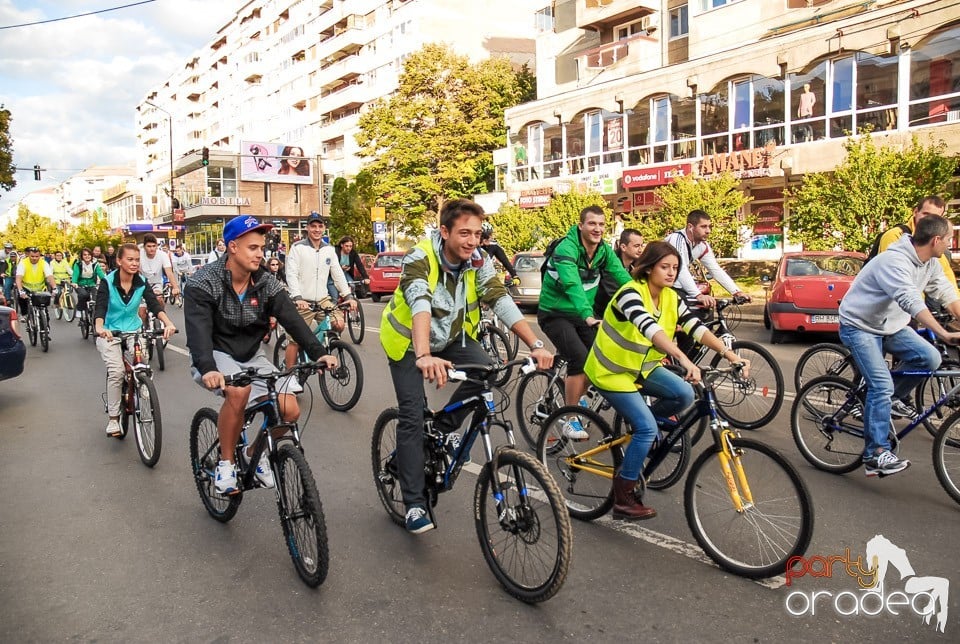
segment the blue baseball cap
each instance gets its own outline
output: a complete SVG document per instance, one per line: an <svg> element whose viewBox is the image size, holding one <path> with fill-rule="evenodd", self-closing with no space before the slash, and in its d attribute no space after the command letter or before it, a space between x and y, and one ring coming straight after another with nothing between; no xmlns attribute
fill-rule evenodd
<svg viewBox="0 0 960 644"><path fill-rule="evenodd" d="M223 230L223 239L226 244L252 231L259 230L265 232L273 228L273 224L262 223L251 214L237 216L226 223Z"/></svg>

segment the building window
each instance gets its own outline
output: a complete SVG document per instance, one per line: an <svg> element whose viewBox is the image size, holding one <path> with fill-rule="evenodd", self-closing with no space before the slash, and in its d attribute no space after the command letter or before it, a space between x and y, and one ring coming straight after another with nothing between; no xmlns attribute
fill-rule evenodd
<svg viewBox="0 0 960 644"><path fill-rule="evenodd" d="M263 199L265 203L270 203L270 183L264 182L263 185Z"/></svg>
<svg viewBox="0 0 960 644"><path fill-rule="evenodd" d="M642 19L619 26L615 29L616 41L624 40L634 36L647 33Z"/></svg>
<svg viewBox="0 0 960 644"><path fill-rule="evenodd" d="M688 22L688 5L684 5L670 10L670 38L675 38L687 36L689 31Z"/></svg>
<svg viewBox="0 0 960 644"><path fill-rule="evenodd" d="M551 32L554 28L554 19L553 6L551 5L540 10L535 13L535 29L539 32Z"/></svg>
<svg viewBox="0 0 960 644"><path fill-rule="evenodd" d="M960 121L960 27L952 27L938 32L934 36L910 52L910 94L909 125L920 126L948 122Z"/></svg>
<svg viewBox="0 0 960 644"><path fill-rule="evenodd" d="M207 167L207 190L210 197L235 197L238 195L236 175L236 170L231 167Z"/></svg>
<svg viewBox="0 0 960 644"><path fill-rule="evenodd" d="M742 1L740 0L699 0L700 6L700 11L706 11Z"/></svg>
<svg viewBox="0 0 960 644"><path fill-rule="evenodd" d="M294 203L301 203L301 184L294 184Z"/></svg>

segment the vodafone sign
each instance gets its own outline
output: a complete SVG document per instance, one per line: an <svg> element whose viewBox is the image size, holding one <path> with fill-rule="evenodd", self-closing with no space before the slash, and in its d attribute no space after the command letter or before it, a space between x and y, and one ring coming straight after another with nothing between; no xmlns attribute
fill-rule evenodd
<svg viewBox="0 0 960 644"><path fill-rule="evenodd" d="M623 171L621 179L624 188L629 190L645 188L668 184L680 177L689 175L692 169L692 164L687 163L629 169Z"/></svg>

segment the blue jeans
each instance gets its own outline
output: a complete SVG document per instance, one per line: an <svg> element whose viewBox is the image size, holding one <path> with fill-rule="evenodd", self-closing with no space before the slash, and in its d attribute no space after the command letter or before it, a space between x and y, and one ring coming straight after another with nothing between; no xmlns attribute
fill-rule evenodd
<svg viewBox="0 0 960 644"><path fill-rule="evenodd" d="M841 341L848 349L867 386L864 420L864 457L870 457L879 451L891 449L888 437L891 425L891 397L904 398L923 380L924 376L898 377L895 382L884 359L884 353L891 353L899 362L896 368L900 370L927 370L939 368L942 359L937 349L921 337L912 328L907 327L890 336L881 336L841 323L839 333Z"/></svg>
<svg viewBox="0 0 960 644"><path fill-rule="evenodd" d="M656 367L642 383L642 391L616 392L597 389L623 417L629 421L633 428L633 435L627 447L619 476L624 479L634 481L639 480L644 462L658 431L656 417L664 418L688 408L694 402L694 392L692 386L676 374L665 368ZM658 399L650 408L646 403L643 395L649 395Z"/></svg>

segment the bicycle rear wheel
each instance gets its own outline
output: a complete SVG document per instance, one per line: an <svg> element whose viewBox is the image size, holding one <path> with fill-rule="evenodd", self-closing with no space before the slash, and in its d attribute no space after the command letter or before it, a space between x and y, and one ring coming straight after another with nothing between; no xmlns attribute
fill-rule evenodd
<svg viewBox="0 0 960 644"><path fill-rule="evenodd" d="M43 352L48 352L50 343L50 320L48 311L44 308L39 311L39 336L41 347Z"/></svg>
<svg viewBox="0 0 960 644"><path fill-rule="evenodd" d="M308 586L317 587L326 579L329 563L328 541L324 515L314 476L302 452L293 443L285 442L276 451L276 464L278 491L278 510L286 543L297 573Z"/></svg>
<svg viewBox="0 0 960 644"><path fill-rule="evenodd" d="M69 288L62 296L62 301L61 305L63 310L63 319L67 322L71 322L74 320L77 313L76 308L77 299L76 292L73 288Z"/></svg>
<svg viewBox="0 0 960 644"><path fill-rule="evenodd" d="M863 405L861 401L848 402L853 386L850 382L835 376L821 376L809 382L797 396L791 410L791 429L794 440L800 452L809 463L818 469L837 474L849 473L861 464L864 447Z"/></svg>
<svg viewBox="0 0 960 644"><path fill-rule="evenodd" d="M356 311L348 311L348 328L350 337L354 344L361 344L365 335L365 320L363 308L361 303L357 300L356 304L357 308Z"/></svg>
<svg viewBox="0 0 960 644"><path fill-rule="evenodd" d="M136 390L134 391L135 413L133 417L134 425L134 434L140 458L145 465L151 468L155 466L159 459L162 445L162 424L159 400L154 382L147 376L141 374L136 376Z"/></svg>
<svg viewBox="0 0 960 644"><path fill-rule="evenodd" d="M554 372L537 370L522 376L518 386L516 400L516 416L518 421L520 432L531 449L536 449L537 441L541 431L542 423L553 411L564 405L564 384L562 379L555 377Z"/></svg>
<svg viewBox="0 0 960 644"><path fill-rule="evenodd" d="M915 390L915 408L921 412L943 398L954 387L960 384L960 376L934 375L925 379ZM955 394L952 399L948 400L923 421L923 425L930 434L935 437L946 419L960 408L960 394ZM937 371L960 371L960 363L951 360L943 362Z"/></svg>
<svg viewBox="0 0 960 644"><path fill-rule="evenodd" d="M657 490L664 490L676 484L683 477L690 459L692 444L689 431L682 434L679 441L672 446L664 459L653 472L646 472L646 464L650 462L650 457L660 446L669 433L668 429L660 428L658 434L654 439L644 465L644 473L647 488ZM614 431L616 436L621 436L625 432L632 432L632 426L617 411L614 422ZM700 425L705 426L707 417L701 417Z"/></svg>
<svg viewBox="0 0 960 644"><path fill-rule="evenodd" d="M241 493L228 496L220 495L215 488L215 471L220 458L220 447L217 426L218 413L211 408L202 408L195 413L191 423L189 439L191 468L202 503L210 515L216 520L224 523L230 521L236 514L243 497Z"/></svg>
<svg viewBox="0 0 960 644"><path fill-rule="evenodd" d="M362 364L356 349L340 340L334 340L329 343L328 352L338 360L338 366L334 369L327 369L318 373L320 390L324 399L331 408L337 411L347 411L353 408L359 400L363 386L363 375Z"/></svg>
<svg viewBox="0 0 960 644"><path fill-rule="evenodd" d="M589 450L606 445L615 438L610 426L593 410L576 406L564 406L553 412L543 423L536 447L537 458L558 483L559 490L572 517L589 522L607 513L613 505L612 477L622 462L623 455L621 446L601 450L585 457L581 455ZM563 436L563 426L570 419L578 419L589 436L586 440L577 441Z"/></svg>
<svg viewBox="0 0 960 644"><path fill-rule="evenodd" d="M795 391L799 392L811 379L824 375L832 375L853 382L855 375L855 368L849 350L843 344L827 343L818 343L805 350L797 362L794 377Z"/></svg>
<svg viewBox="0 0 960 644"><path fill-rule="evenodd" d="M485 352L490 358L494 365L499 367L510 361L509 340L504 332L492 325L486 325L481 332L479 339L482 346ZM512 369L508 369L500 372L492 382L496 386L503 386L509 380Z"/></svg>
<svg viewBox="0 0 960 644"><path fill-rule="evenodd" d="M398 409L394 407L382 411L374 425L371 448L374 480L378 495L391 520L396 524L401 526L405 524L405 509L399 479L399 466L396 455L397 443L396 431L399 415Z"/></svg>
<svg viewBox="0 0 960 644"><path fill-rule="evenodd" d="M572 526L557 484L540 463L528 454L509 448L500 450L495 461L484 466L477 480L474 501L476 529L485 560L498 580L510 595L527 603L545 602L558 592L566 578L570 562L572 545Z"/></svg>
<svg viewBox="0 0 960 644"><path fill-rule="evenodd" d="M943 488L954 501L960 504L960 410L951 414L949 418L940 426L933 445L933 459L935 471L938 479Z"/></svg>
<svg viewBox="0 0 960 644"><path fill-rule="evenodd" d="M814 509L809 493L798 473L779 452L761 442L735 437L730 443L735 458L730 464L739 495L745 497L742 509L735 508L720 461L720 454L715 448L703 452L693 464L686 482L684 500L686 518L694 537L706 553L722 568L734 574L753 579L770 577L784 572L791 557L802 556L809 545L814 525Z"/></svg>
<svg viewBox="0 0 960 644"><path fill-rule="evenodd" d="M742 358L748 359L751 363L748 378L742 378L734 372L717 381L714 390L719 414L733 426L737 428L751 430L759 429L773 420L781 407L784 399L784 385L783 374L773 356L762 346L754 342L737 340L732 343L732 350ZM711 363L711 367L718 367L722 359L720 355L715 355Z"/></svg>

